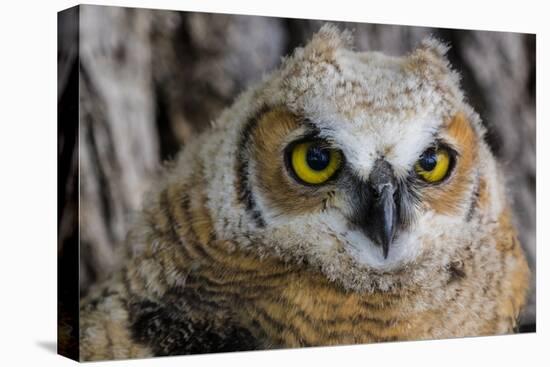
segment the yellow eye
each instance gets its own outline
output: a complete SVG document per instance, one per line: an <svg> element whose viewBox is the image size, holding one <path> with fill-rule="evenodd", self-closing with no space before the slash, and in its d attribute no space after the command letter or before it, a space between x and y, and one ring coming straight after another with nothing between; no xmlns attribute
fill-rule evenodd
<svg viewBox="0 0 550 367"><path fill-rule="evenodd" d="M443 148L430 148L423 153L415 165L415 171L422 179L430 183L436 183L442 181L447 176L450 166L451 158L448 150Z"/></svg>
<svg viewBox="0 0 550 367"><path fill-rule="evenodd" d="M307 184L313 185L322 184L331 178L342 164L342 156L339 151L323 146L322 142L302 142L295 145L290 153L290 163L297 178Z"/></svg>

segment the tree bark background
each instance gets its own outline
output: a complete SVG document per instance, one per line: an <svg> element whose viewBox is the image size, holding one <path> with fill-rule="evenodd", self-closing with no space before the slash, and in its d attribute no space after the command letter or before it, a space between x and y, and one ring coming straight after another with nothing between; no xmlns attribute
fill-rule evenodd
<svg viewBox="0 0 550 367"><path fill-rule="evenodd" d="M153 185L162 163L171 158L196 134L205 130L223 109L229 106L238 93L278 65L282 57L307 41L324 21L92 6L80 6L80 59L73 47L59 46L59 94L75 65L79 66L80 98L80 291L83 296L90 286L107 275L117 261L117 249L124 240L133 213L139 209L144 192ZM468 100L480 114L488 130L487 140L505 170L521 241L525 247L533 274L535 270L535 189L536 185L535 142L535 36L523 34L336 22L340 27L353 30L358 50L380 50L396 56L410 52L423 37L432 35L451 45L448 56L454 68L460 72ZM63 238L73 237L75 228L63 224L75 216L75 206L67 206L60 214L60 252L64 245ZM524 326L535 322L535 276L528 307L523 317ZM70 160L76 165L78 152L65 148L60 154L71 154ZM71 25L60 24L60 32Z"/></svg>

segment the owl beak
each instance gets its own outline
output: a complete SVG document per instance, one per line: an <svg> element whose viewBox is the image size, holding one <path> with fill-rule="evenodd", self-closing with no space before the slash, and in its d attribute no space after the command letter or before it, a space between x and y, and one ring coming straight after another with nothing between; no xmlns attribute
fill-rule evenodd
<svg viewBox="0 0 550 367"><path fill-rule="evenodd" d="M369 176L368 185L369 194L367 199L366 208L367 213L364 223L364 229L367 235L376 243L382 247L383 255L385 259L387 259L390 247L393 241L397 226L399 213L396 203L396 181L392 167L388 162L382 159L378 159L375 164Z"/></svg>
<svg viewBox="0 0 550 367"><path fill-rule="evenodd" d="M378 244L382 246L383 254L384 258L387 259L390 246L393 240L395 234L395 230L397 226L397 215L396 204L394 199L395 187L390 183L383 183L385 184L380 184L373 188L374 196L371 205L369 225L367 227L370 237Z"/></svg>

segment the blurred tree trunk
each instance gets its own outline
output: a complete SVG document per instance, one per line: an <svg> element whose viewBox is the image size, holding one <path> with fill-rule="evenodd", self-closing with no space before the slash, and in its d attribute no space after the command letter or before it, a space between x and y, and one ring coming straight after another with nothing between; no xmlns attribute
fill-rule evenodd
<svg viewBox="0 0 550 367"><path fill-rule="evenodd" d="M89 286L110 270L116 261L116 249L123 240L130 221L130 214L140 207L143 194L154 181L162 161L172 158L193 135L206 129L219 113L248 85L279 64L281 57L307 41L323 22L291 19L129 9L112 7L81 6L80 105L81 292L85 294ZM531 268L535 270L535 40L534 35L365 24L336 23L354 31L357 50L380 50L395 56L410 52L421 39L430 34L450 44L449 58L454 67L461 72L463 85L470 102L480 114L489 131L487 140L501 162L506 173L521 239L527 251ZM534 291L524 322L535 322Z"/></svg>
<svg viewBox="0 0 550 367"><path fill-rule="evenodd" d="M80 200L81 292L86 292L88 284L107 274L117 262L117 247L124 239L131 220L132 212L139 209L144 191L153 184L160 162L158 134L155 123L155 97L152 78L153 66L150 35L152 18L150 13L133 9L92 7L81 7L80 32Z"/></svg>

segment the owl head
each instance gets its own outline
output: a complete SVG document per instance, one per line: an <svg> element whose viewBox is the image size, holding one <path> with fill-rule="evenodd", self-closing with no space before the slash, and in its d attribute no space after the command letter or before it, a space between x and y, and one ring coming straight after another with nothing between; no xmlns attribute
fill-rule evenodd
<svg viewBox="0 0 550 367"><path fill-rule="evenodd" d="M489 225L502 209L503 194L494 159L483 139L484 131L477 116L464 100L457 73L451 69L445 55L447 47L432 39L424 40L417 49L402 57L392 57L376 52L358 52L352 49L350 34L327 24L303 47L284 60L281 66L243 94L215 122L213 129L194 143L201 159L210 212L215 219L216 235L260 256L276 256L287 261L302 264L353 290L385 289L425 279L446 266L473 241L481 241L488 236ZM190 158L185 153L179 158L183 167Z"/></svg>

